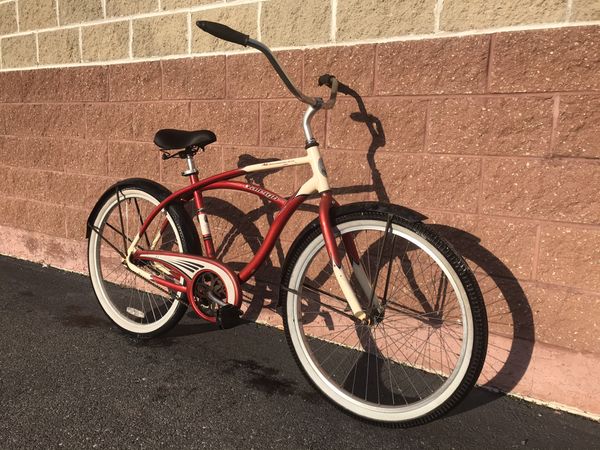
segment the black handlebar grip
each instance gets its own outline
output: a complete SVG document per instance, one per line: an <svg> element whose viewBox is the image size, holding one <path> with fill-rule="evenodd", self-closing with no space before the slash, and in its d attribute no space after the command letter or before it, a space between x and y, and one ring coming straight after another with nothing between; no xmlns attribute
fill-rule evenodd
<svg viewBox="0 0 600 450"><path fill-rule="evenodd" d="M196 22L197 26L204 31L220 39L235 43L240 45L247 46L248 42L249 36L222 24L214 22L200 20Z"/></svg>
<svg viewBox="0 0 600 450"><path fill-rule="evenodd" d="M332 75L328 74L323 74L325 75L321 75L318 80L318 85L321 86L326 85L331 88L332 78L336 78Z"/></svg>

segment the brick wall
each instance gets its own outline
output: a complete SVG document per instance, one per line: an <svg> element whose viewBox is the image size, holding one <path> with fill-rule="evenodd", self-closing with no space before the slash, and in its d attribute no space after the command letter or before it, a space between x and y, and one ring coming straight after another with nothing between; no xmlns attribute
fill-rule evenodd
<svg viewBox="0 0 600 450"><path fill-rule="evenodd" d="M269 2L238 2L193 6L191 1L161 0L161 8L182 8L178 14L159 15L153 2L101 2L77 2L78 8L68 8L68 1L49 1L19 0L0 3L0 18L19 11L19 32L0 19L0 33L14 33L0 42L3 63L0 81L0 252L85 273L85 220L98 196L114 181L129 176L150 177L173 188L183 183L177 161L162 162L151 140L156 129L170 127L214 129L219 140L198 158L204 176L237 166L239 155L285 158L303 154L301 127L302 105L294 101L260 54L233 52L195 34L181 34L177 20L202 8L233 26L258 27L265 42L292 49L277 53L287 72L310 94L326 94L315 87L317 76L328 71L353 88L380 125L371 128L350 118L359 108L355 99L341 96L335 109L314 124L337 197L343 202L370 199L390 200L427 214L429 223L453 242L476 270L490 312L491 337L490 354L480 383L600 416L600 388L589 382L600 369L600 200L600 29L598 25L456 35L468 30L540 21L593 20L600 18L594 2L542 2L533 2L526 8L465 9L472 1L414 2L424 8L397 9L402 2L357 2L338 0L334 15L329 2L319 2L325 22L306 25L302 9L292 14L296 23L328 30L293 42L279 25L298 2L290 2L287 9L270 9ZM307 173L299 167L266 177L266 186L287 195L300 186ZM314 216L302 211L283 236L282 249L271 258L274 268L297 231ZM400 15L415 28L400 28L396 20L379 21L364 4L379 4L379 14ZM308 38L328 43L334 35L337 43L362 39L363 44L304 47ZM437 39L387 39L399 33L435 33ZM229 195L227 199L248 213L260 205ZM134 38L165 26L170 39ZM5 63L7 56L17 66L60 65L36 70L15 70ZM180 49L203 56L171 59ZM410 16L424 11L431 12L431 21ZM59 35L68 41L73 31L82 35L66 46ZM81 61L107 61L112 64L84 66ZM120 15L134 17L123 21L104 21ZM261 319L275 323L278 319L267 312ZM267 220L259 216L257 224L264 231ZM150 61L127 64L142 55ZM260 276L276 277L276 269ZM366 19L356 24L357 13Z"/></svg>
<svg viewBox="0 0 600 450"><path fill-rule="evenodd" d="M250 35L261 38L276 48L337 44L380 39L446 36L504 28L552 27L600 22L600 2L595 0L506 0L499 2L460 0L184 0L0 0L0 70L29 67L90 64L99 62L156 59L167 56L198 55L212 52L239 51L239 47L208 36L193 24L200 19L223 22Z"/></svg>

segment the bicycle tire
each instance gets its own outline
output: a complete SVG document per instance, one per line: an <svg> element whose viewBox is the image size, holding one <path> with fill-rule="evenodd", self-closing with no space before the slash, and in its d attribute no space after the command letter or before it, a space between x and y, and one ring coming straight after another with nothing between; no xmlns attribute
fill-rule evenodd
<svg viewBox="0 0 600 450"><path fill-rule="evenodd" d="M176 325L183 316L187 308L187 299L173 298L172 304L161 318L152 323L142 324L136 324L134 318L129 316L118 309L109 296L108 291L116 292L115 284L103 278L100 252L106 223L111 212L121 204L119 200L136 199L144 199L155 206L170 195L170 191L160 184L144 179L128 179L120 182L110 187L100 199L94 209L87 225L92 229L88 241L88 265L91 283L99 303L107 317L124 333L140 338L149 338L157 336L166 332ZM180 253L200 254L200 246L198 236L191 219L181 204L173 202L164 209L165 216L176 239ZM137 234L138 229L132 228L132 233ZM148 296L149 305L153 307L152 302ZM139 309L131 307L133 312Z"/></svg>
<svg viewBox="0 0 600 450"><path fill-rule="evenodd" d="M441 416L457 405L473 387L483 367L487 346L487 319L482 296L474 276L466 263L447 242L420 222L411 222L399 216L365 204L363 208L356 208L352 211L332 211L332 221L337 236L361 224L378 224L379 228L386 226L389 220L394 233L404 233L417 241L433 254L445 260L444 272L452 275L462 291L460 300L467 305L464 310L470 317L470 339L458 372L452 372L447 379L452 381L435 402L413 410L400 408L376 406L366 401L367 393L363 404L351 395L344 393L344 387L335 386L334 375L325 374L316 355L310 354L312 342L317 340L320 346L331 347L331 353L351 354L357 350L344 348L344 343L336 342L337 346L324 338L320 339L300 329L302 318L302 301L298 284L302 282L302 290L306 290L304 273L308 271L306 260L325 248L320 228L314 223L306 227L291 248L282 275L280 295L280 303L283 307L284 327L288 343L298 365L311 384L336 406L346 412L365 420L392 427L407 427L423 424ZM370 349L364 353L376 353L376 360L380 359L381 351L376 344L374 352ZM405 364L404 372L421 370L414 367ZM371 343L377 331L372 331L366 340ZM394 367L403 365L394 360ZM367 382L370 369L366 366ZM359 335L358 339L364 347L363 339ZM391 393L392 402L397 394ZM306 315L311 311L305 307ZM358 356L355 365L359 367ZM389 372L393 371L390 363ZM354 332L350 329L349 336Z"/></svg>

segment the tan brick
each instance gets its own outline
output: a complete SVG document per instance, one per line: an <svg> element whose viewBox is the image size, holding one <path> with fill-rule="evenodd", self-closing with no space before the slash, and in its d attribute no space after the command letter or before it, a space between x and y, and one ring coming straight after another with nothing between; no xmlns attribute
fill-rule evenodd
<svg viewBox="0 0 600 450"><path fill-rule="evenodd" d="M47 69L28 71L23 72L22 76L23 92L23 101L36 103L59 102L107 101L108 97L108 68L99 66L92 67L77 67L54 69Z"/></svg>
<svg viewBox="0 0 600 450"><path fill-rule="evenodd" d="M2 65L4 68L27 67L37 66L36 43L35 35L32 34L0 39L0 43L2 60Z"/></svg>
<svg viewBox="0 0 600 450"><path fill-rule="evenodd" d="M223 0L161 0L161 8L164 10L169 10L181 8L187 8L193 6L215 3L221 2Z"/></svg>
<svg viewBox="0 0 600 450"><path fill-rule="evenodd" d="M327 98L329 94L329 89L325 87L317 88L317 82L319 77L324 74L334 75L339 81L357 92L360 96L372 95L374 76L374 67L375 45L358 45L356 46L332 47L305 50L304 59L305 82L304 91L309 95L317 95Z"/></svg>
<svg viewBox="0 0 600 450"><path fill-rule="evenodd" d="M490 90L494 92L538 92L600 89L600 34L597 27L568 27L568 28L495 34L493 56L490 65Z"/></svg>
<svg viewBox="0 0 600 450"><path fill-rule="evenodd" d="M261 102L261 145L274 146L280 146L301 148L306 141L301 124L304 113L306 109L305 105L295 100L288 100ZM324 134L325 116L322 115L313 121L313 132L315 137L319 140L324 142L325 137Z"/></svg>
<svg viewBox="0 0 600 450"><path fill-rule="evenodd" d="M0 4L0 35L3 35L12 33L17 32L16 7L16 2L9 2L7 3Z"/></svg>
<svg viewBox="0 0 600 450"><path fill-rule="evenodd" d="M109 90L109 97L111 101L135 101L156 100L161 98L161 71L160 62L144 62L144 63L113 65L109 66L110 83Z"/></svg>
<svg viewBox="0 0 600 450"><path fill-rule="evenodd" d="M63 25L74 23L81 23L96 20L103 18L102 4L100 0L60 0L59 8L60 24Z"/></svg>
<svg viewBox="0 0 600 450"><path fill-rule="evenodd" d="M256 37L257 31L257 4L246 4L248 5L230 6L200 11L192 14L192 52L196 53L231 50L239 50L243 48L239 45L216 38L200 29L196 25L196 21L203 20L221 23L243 33L250 35L250 37Z"/></svg>
<svg viewBox="0 0 600 450"><path fill-rule="evenodd" d="M38 35L39 51L39 64L54 64L75 63L81 60L79 44L79 33L78 29L63 29L55 31L41 33Z"/></svg>
<svg viewBox="0 0 600 450"><path fill-rule="evenodd" d="M489 36L471 36L469 37L399 42L379 45L375 64L376 76L375 93L380 95L389 94L427 94L480 93L485 91L488 60Z"/></svg>
<svg viewBox="0 0 600 450"><path fill-rule="evenodd" d="M155 133L160 129L166 128L183 129L189 129L189 102L159 102L157 103L143 103L137 105L133 104L134 108L133 135L134 139L152 143Z"/></svg>
<svg viewBox="0 0 600 450"><path fill-rule="evenodd" d="M18 5L19 23L20 31L39 29L53 27L58 25L57 20L57 16L55 7L55 0L19 0Z"/></svg>
<svg viewBox="0 0 600 450"><path fill-rule="evenodd" d="M163 98L168 99L200 99L225 98L225 85L226 81L223 75L225 72L225 56L217 57L188 58L162 61L163 85Z"/></svg>
<svg viewBox="0 0 600 450"><path fill-rule="evenodd" d="M124 142L114 142L109 145L108 153L109 163L109 175L116 177L144 177L155 178L160 172L160 153L153 144Z"/></svg>
<svg viewBox="0 0 600 450"><path fill-rule="evenodd" d="M440 29L444 31L464 31L476 29L495 28L506 26L525 24L560 22L564 21L566 17L566 0L513 0L491 3L480 0L475 1L469 0L444 0L440 23Z"/></svg>
<svg viewBox="0 0 600 450"><path fill-rule="evenodd" d="M600 158L600 146L598 142L598 136L600 136L600 96L561 96L559 106L559 119L558 117L556 145L553 151L553 154L564 156L582 157L591 158Z"/></svg>
<svg viewBox="0 0 600 450"><path fill-rule="evenodd" d="M337 15L337 32L336 41L349 41L361 39L389 37L411 34L428 34L433 32L434 26L434 16L435 0L346 0L338 0Z"/></svg>
<svg viewBox="0 0 600 450"><path fill-rule="evenodd" d="M549 153L552 128L553 100L549 98L531 97L516 97L512 98L496 97L477 97L441 100L432 102L429 120L428 151L461 154L522 155L543 155Z"/></svg>
<svg viewBox="0 0 600 450"><path fill-rule="evenodd" d="M301 2L294 0L273 0L262 4L261 22L260 26L262 39L268 46L281 46L302 45L328 42L330 38L330 27L331 15L330 2L318 0L308 0Z"/></svg>
<svg viewBox="0 0 600 450"><path fill-rule="evenodd" d="M545 282L587 289L596 291L600 291L600 228L586 228L545 224L542 228L537 279Z"/></svg>
<svg viewBox="0 0 600 450"><path fill-rule="evenodd" d="M373 117L366 122L355 100L339 99L335 109L329 113L327 148L361 149L365 151L375 147L377 152L387 151L402 152L424 152L424 143L427 101L390 98L381 99L377 98L370 98L365 100L366 113Z"/></svg>
<svg viewBox="0 0 600 450"><path fill-rule="evenodd" d="M375 160L376 166L381 173L382 180L392 203L398 203L417 210L421 208L431 208L469 212L476 212L479 194L479 183L481 164L479 159L466 157L427 155L405 155L401 158L389 153L375 153Z"/></svg>
<svg viewBox="0 0 600 450"><path fill-rule="evenodd" d="M215 132L218 144L241 145L257 145L259 137L258 121L259 111L259 107L258 102L242 101L202 101L198 102L192 102L191 108L190 127L194 129L207 129Z"/></svg>
<svg viewBox="0 0 600 450"><path fill-rule="evenodd" d="M85 110L87 129L87 137L94 139L117 139L132 140L134 135L133 128L135 109L135 105L130 103L100 103L86 105Z"/></svg>
<svg viewBox="0 0 600 450"><path fill-rule="evenodd" d="M107 17L121 16L125 16L156 11L158 11L158 0L106 0L106 11Z"/></svg>
<svg viewBox="0 0 600 450"><path fill-rule="evenodd" d="M268 62L262 54L250 54L248 55L234 55L226 57L227 71L227 94L229 98L272 98L291 97L292 95ZM297 51L277 52L276 57L292 81L302 89L302 52Z"/></svg>
<svg viewBox="0 0 600 450"><path fill-rule="evenodd" d="M600 20L600 0L573 0L572 6L572 10L570 20L573 21L583 21Z"/></svg>
<svg viewBox="0 0 600 450"><path fill-rule="evenodd" d="M595 223L600 221L600 210L597 203L597 187L600 183L600 165L596 162L587 161L506 159L502 158L484 161L482 208L485 213L508 214L522 217L584 223Z"/></svg>
<svg viewBox="0 0 600 450"><path fill-rule="evenodd" d="M82 53L84 62L97 61L105 61L117 59L126 59L129 55L129 21L111 23L95 25L82 28Z"/></svg>
<svg viewBox="0 0 600 450"><path fill-rule="evenodd" d="M133 20L133 57L157 56L183 54L187 53L188 45L188 23L186 14L177 14Z"/></svg>

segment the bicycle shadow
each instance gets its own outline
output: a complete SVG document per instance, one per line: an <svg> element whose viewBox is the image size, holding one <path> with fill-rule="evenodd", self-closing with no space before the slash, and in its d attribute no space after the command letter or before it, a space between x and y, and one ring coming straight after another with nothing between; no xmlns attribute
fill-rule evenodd
<svg viewBox="0 0 600 450"><path fill-rule="evenodd" d="M447 238L474 270L481 285L488 312L490 335L488 355L483 373L478 385L510 392L524 376L532 356L535 339L533 316L527 297L517 279L508 266L483 245L479 237L460 228L437 224L429 224L430 228ZM207 209L212 208L224 220L229 220L232 226L217 249L217 255L235 270L240 270L248 260L239 257L227 258L228 253L235 250L240 241L249 248L246 256L257 251L262 241L260 228L256 223L266 217L268 225L272 224L277 210L266 202L253 209L242 208L235 202L209 197L207 201ZM359 110L350 114L351 120L364 124L372 138L366 156L372 181L371 185L360 185L331 189L336 196L360 193L373 194L379 202L389 203L390 199L375 160L376 152L386 144L385 132L381 120L369 113L361 96L348 86L341 85L339 91L355 100ZM255 321L264 307L277 312L278 286L286 249L278 242L271 256L256 274L255 281L244 288L244 301L248 307L243 318L249 321ZM455 413L473 408L492 401L499 396L475 391L456 409ZM249 175L247 180L264 187L266 179L272 172ZM239 157L238 167L266 161L246 154ZM299 210L317 214L318 206L304 203ZM427 220L426 216L416 211L409 210ZM495 339L496 334L505 338Z"/></svg>

